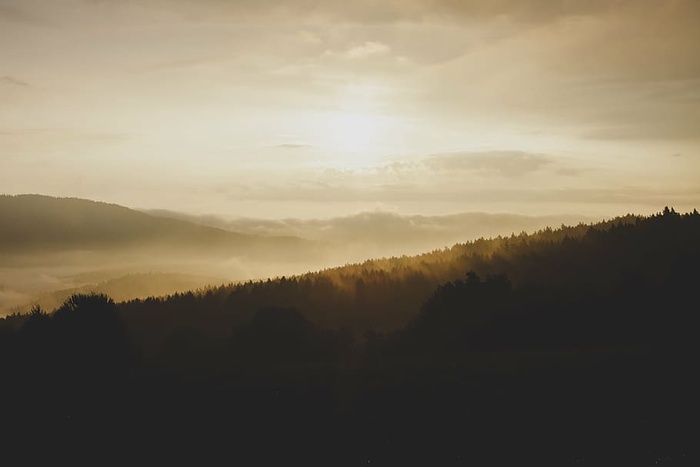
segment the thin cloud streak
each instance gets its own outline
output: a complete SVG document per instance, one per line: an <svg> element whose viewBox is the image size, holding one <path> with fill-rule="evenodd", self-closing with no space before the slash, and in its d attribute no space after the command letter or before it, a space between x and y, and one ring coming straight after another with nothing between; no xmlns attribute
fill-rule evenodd
<svg viewBox="0 0 700 467"><path fill-rule="evenodd" d="M11 86L30 87L29 83L28 83L24 81L8 75L5 75L0 77L0 84L8 85Z"/></svg>
<svg viewBox="0 0 700 467"><path fill-rule="evenodd" d="M424 160L423 164L432 170L445 171L474 171L489 174L495 174L508 177L517 177L535 171L548 164L552 163L552 159L546 156L537 154L530 154L518 151L493 151L489 152L466 152L437 155Z"/></svg>

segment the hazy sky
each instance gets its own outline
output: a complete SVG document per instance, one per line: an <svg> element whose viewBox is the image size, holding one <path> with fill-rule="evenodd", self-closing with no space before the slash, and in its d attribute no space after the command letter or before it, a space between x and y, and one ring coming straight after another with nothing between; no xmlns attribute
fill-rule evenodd
<svg viewBox="0 0 700 467"><path fill-rule="evenodd" d="M667 204L684 211L700 205L700 0L395 0L391 1L347 0L0 0L0 192L83 197L137 207L261 217L325 217L376 209L407 213L440 214L462 211L513 212L528 214L572 213L606 215L660 211Z"/></svg>

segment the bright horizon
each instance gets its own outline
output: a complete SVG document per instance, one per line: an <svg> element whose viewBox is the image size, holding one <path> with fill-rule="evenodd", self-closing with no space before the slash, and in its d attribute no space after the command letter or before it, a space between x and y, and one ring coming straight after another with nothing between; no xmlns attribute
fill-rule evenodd
<svg viewBox="0 0 700 467"><path fill-rule="evenodd" d="M277 2L167 0L110 2L82 0L0 0L0 193L32 193L93 199L138 208L257 218L329 218L376 210L408 214L440 215L466 211L601 216L657 212L667 204L682 212L700 206L700 4L693 0L592 2L542 1L466 1L354 2L297 0Z"/></svg>

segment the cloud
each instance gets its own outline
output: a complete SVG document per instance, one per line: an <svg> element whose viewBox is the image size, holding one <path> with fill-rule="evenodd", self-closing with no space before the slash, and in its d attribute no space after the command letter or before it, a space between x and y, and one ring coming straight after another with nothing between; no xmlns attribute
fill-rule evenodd
<svg viewBox="0 0 700 467"><path fill-rule="evenodd" d="M11 159L23 160L20 166L27 164L38 164L45 170L57 164L56 154L71 154L71 157L64 157L63 164L68 161L83 160L81 161L96 160L96 151L117 148L130 141L136 139L138 135L130 133L113 132L74 128L6 128L0 127L0 147L6 150L6 158Z"/></svg>
<svg viewBox="0 0 700 467"><path fill-rule="evenodd" d="M301 24L343 23L372 25L409 22L422 23L429 21L467 22L471 24L477 21L511 22L538 25L570 18L599 17L623 14L627 15L648 11L667 11L697 14L700 9L697 0L589 0L583 1L561 0L387 0L380 2L373 0L288 0L283 2L278 0L123 0L119 2L110 2L102 0L55 0L47 7L46 2L26 0L4 0L5 4L0 6L0 18L18 19L22 18L26 20L37 16L54 17L62 15L70 16L76 10L91 9L114 19L133 19L146 13L149 20L176 19L182 22L201 23L215 21L288 22L292 20ZM312 41L316 41L315 36L309 36Z"/></svg>
<svg viewBox="0 0 700 467"><path fill-rule="evenodd" d="M380 42L368 41L362 45L351 48L346 52L346 56L351 59L363 59L367 58L371 56L380 55L384 55L390 52L391 48L387 45Z"/></svg>
<svg viewBox="0 0 700 467"><path fill-rule="evenodd" d="M504 151L488 153L470 152L429 157L418 160L359 170L300 171L287 174L284 178L251 174L245 177L249 182L228 183L221 197L228 203L255 203L259 205L274 205L281 213L286 210L280 206L309 205L318 206L317 211L328 212L334 206L388 206L403 212L420 212L428 206L431 212L440 212L473 209L490 211L509 210L524 212L612 212L640 207L693 206L700 197L700 192L690 184L679 179L673 188L665 188L653 183L653 174L649 173L646 179L633 168L618 169L613 166L587 166L546 155ZM677 170L667 166L661 166L664 171ZM610 177L618 182L610 185Z"/></svg>
<svg viewBox="0 0 700 467"><path fill-rule="evenodd" d="M611 124L610 126L598 128L582 133L582 137L588 139L608 141L634 141L657 140L695 140L700 139L700 120L673 120L669 121L659 117L656 121L650 122L630 122L626 124ZM696 117L700 119L700 109L697 113Z"/></svg>
<svg viewBox="0 0 700 467"><path fill-rule="evenodd" d="M312 31L306 30L302 30L296 33L296 38L303 43L314 45L322 44L323 40L318 34Z"/></svg>
<svg viewBox="0 0 700 467"><path fill-rule="evenodd" d="M36 16L27 12L19 6L24 2L15 1L16 5L12 5L13 1L8 1L7 4L0 4L0 21L27 23L33 23L37 22Z"/></svg>
<svg viewBox="0 0 700 467"><path fill-rule="evenodd" d="M425 159L422 163L432 170L447 172L464 171L471 171L508 177L518 177L538 170L548 164L552 163L552 159L547 156L517 151L491 151L489 152L460 152L436 155Z"/></svg>
<svg viewBox="0 0 700 467"><path fill-rule="evenodd" d="M306 143L283 143L276 145L276 147L288 149L298 149L315 147L314 145Z"/></svg>
<svg viewBox="0 0 700 467"><path fill-rule="evenodd" d="M0 136L23 136L34 137L37 135L41 136L42 135L53 130L46 128L19 129L4 129L0 128Z"/></svg>
<svg viewBox="0 0 700 467"><path fill-rule="evenodd" d="M33 139L50 138L52 143L60 141L85 141L108 142L122 142L133 138L136 136L130 133L110 132L103 132L86 129L52 128L30 128L16 129L0 128L0 135L5 136L27 137Z"/></svg>
<svg viewBox="0 0 700 467"><path fill-rule="evenodd" d="M5 75L0 77L0 84L2 84L12 86L30 87L30 85L26 82L8 75Z"/></svg>
<svg viewBox="0 0 700 467"><path fill-rule="evenodd" d="M594 170L567 159L560 160L550 155L505 150L501 151L467 151L437 154L417 159L391 162L352 169L342 169L318 167L286 171L281 174L251 172L236 184L228 183L223 193L232 200L300 202L379 203L393 203L397 205L408 202L440 203L460 199L505 201L497 192L502 189L509 193L515 190L527 191L565 185L575 189L588 184L586 177L580 176L587 171L593 179L598 175ZM512 201L520 199L521 193L513 195Z"/></svg>
<svg viewBox="0 0 700 467"><path fill-rule="evenodd" d="M502 23L507 22L535 26L573 18L634 14L640 11L658 10L697 13L700 9L697 0L587 0L583 1L561 0L386 0L379 2L375 0L290 0L282 2L275 0L181 0L165 3L169 9L179 8L186 19L193 21L204 21L213 18L242 18L253 20L288 22L291 17L307 24L339 23L381 25L411 22L422 23L430 21L465 22L471 24L480 21L485 21Z"/></svg>
<svg viewBox="0 0 700 467"><path fill-rule="evenodd" d="M582 1L560 0L436 0L432 2L422 2L434 4L433 11L455 15L465 18L496 18L507 19L524 22L537 23L549 22L565 18L589 16L600 16L626 12L638 8L667 6L671 4L692 4L695 0L674 0L670 1L658 0L590 0Z"/></svg>
<svg viewBox="0 0 700 467"><path fill-rule="evenodd" d="M561 175L568 176L572 177L579 176L591 170L592 169L580 168L570 168L566 167L568 168L560 168L556 170L556 173Z"/></svg>
<svg viewBox="0 0 700 467"><path fill-rule="evenodd" d="M578 75L599 83L620 83L624 84L668 82L683 86L682 80L696 80L700 75L700 58L695 52L700 41L700 28L696 27L700 19L700 2L681 1L676 2L660 1L652 3L627 4L627 8L614 14L568 22L562 28L567 34L561 36L561 47L553 47L543 56L547 61L547 69L562 73Z"/></svg>

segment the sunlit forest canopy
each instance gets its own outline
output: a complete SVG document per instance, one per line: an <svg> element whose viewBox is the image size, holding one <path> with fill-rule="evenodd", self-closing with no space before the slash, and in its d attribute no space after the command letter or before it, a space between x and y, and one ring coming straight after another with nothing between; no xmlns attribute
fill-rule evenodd
<svg viewBox="0 0 700 467"><path fill-rule="evenodd" d="M145 325L154 334L167 334L167 329L188 325L212 335L226 335L231 327L249 321L258 309L271 306L295 307L309 320L325 328L348 328L360 334L368 330L389 331L403 327L419 313L422 304L438 285L462 278L470 270L482 276L505 274L515 285L537 285L558 286L571 284L597 291L633 276L642 281L663 277L673 271L679 261L698 253L697 241L698 216L695 212L682 214L668 209L653 216L626 215L607 222L590 225L564 226L504 237L477 240L416 256L377 259L306 274L209 288L164 298L131 301L121 305L125 319L138 329Z"/></svg>

